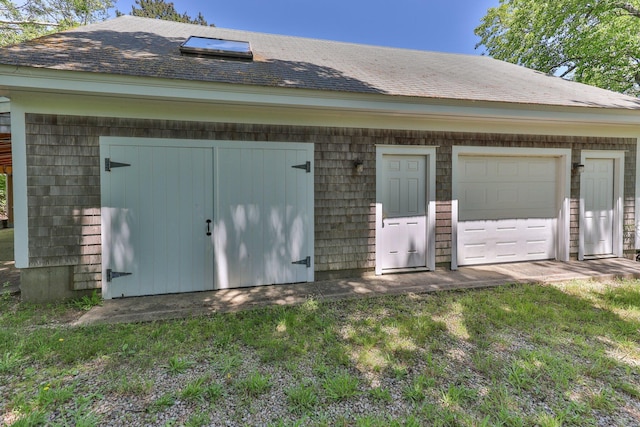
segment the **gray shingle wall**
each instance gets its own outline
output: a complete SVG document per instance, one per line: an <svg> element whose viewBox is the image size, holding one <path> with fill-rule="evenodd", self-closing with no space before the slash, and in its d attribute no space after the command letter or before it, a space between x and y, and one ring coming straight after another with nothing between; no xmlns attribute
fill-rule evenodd
<svg viewBox="0 0 640 427"><path fill-rule="evenodd" d="M29 206L29 262L32 267L62 265L74 265L74 285L76 289L89 289L101 286L100 225L100 185L99 136L116 136L222 140L312 142L315 148L315 263L318 278L341 274L356 274L373 270L375 258L375 144L437 145L436 263L449 263L451 259L451 150L452 145L479 146L558 148L573 148L573 161L579 161L581 149L626 150L625 178L625 226L634 226L635 163L636 139L596 138L485 134L256 125L62 116L29 114L26 118L27 128L27 191ZM572 177L571 252L574 257L577 252L579 178ZM358 175L353 168L353 160L363 160L364 172ZM632 237L625 246L631 251L634 242Z"/></svg>

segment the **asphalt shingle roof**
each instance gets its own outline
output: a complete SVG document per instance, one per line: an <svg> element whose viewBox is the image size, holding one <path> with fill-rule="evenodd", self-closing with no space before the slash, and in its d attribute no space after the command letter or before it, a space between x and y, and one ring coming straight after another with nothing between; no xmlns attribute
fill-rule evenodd
<svg viewBox="0 0 640 427"><path fill-rule="evenodd" d="M210 82L359 93L375 93L395 96L473 101L491 101L524 104L640 109L640 101L636 98L565 80L487 57L389 48L225 29L126 16L47 36L21 44L0 49L0 64L77 71ZM246 41L250 42L255 58L251 62L226 59L201 58L181 55L179 45L192 35Z"/></svg>

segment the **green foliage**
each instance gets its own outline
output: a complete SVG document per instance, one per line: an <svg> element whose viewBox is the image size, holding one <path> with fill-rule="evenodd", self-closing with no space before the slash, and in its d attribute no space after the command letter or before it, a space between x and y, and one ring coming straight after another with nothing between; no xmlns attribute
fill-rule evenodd
<svg viewBox="0 0 640 427"><path fill-rule="evenodd" d="M318 398L314 387L309 384L301 384L286 390L287 400L290 411L298 414L305 413L312 410L318 404Z"/></svg>
<svg viewBox="0 0 640 427"><path fill-rule="evenodd" d="M29 427L36 426L45 425L46 421L46 414L41 411L37 410L35 411L31 411L20 418L11 425L14 427Z"/></svg>
<svg viewBox="0 0 640 427"><path fill-rule="evenodd" d="M174 405L176 401L175 396L171 393L165 393L154 401L151 404L148 409L149 412L159 412L164 410Z"/></svg>
<svg viewBox="0 0 640 427"><path fill-rule="evenodd" d="M205 413L198 413L193 415L186 421L185 426L186 427L199 427L204 426L210 424L211 421L209 416Z"/></svg>
<svg viewBox="0 0 640 427"><path fill-rule="evenodd" d="M376 387L369 390L369 396L374 400L381 402L390 402L392 401L392 397L390 392L389 389L381 387Z"/></svg>
<svg viewBox="0 0 640 427"><path fill-rule="evenodd" d="M434 386L435 386L435 380L422 374L414 378L410 385L405 386L403 390L403 396L406 400L415 402L419 402L425 399L426 395L426 390Z"/></svg>
<svg viewBox="0 0 640 427"><path fill-rule="evenodd" d="M272 385L271 382L271 377L256 371L249 374L246 378L239 382L239 388L247 395L252 397L256 397L264 393L270 389Z"/></svg>
<svg viewBox="0 0 640 427"><path fill-rule="evenodd" d="M637 37L640 32L640 0L633 0L622 2L615 0L559 0L555 1L523 0L500 0L499 6L490 8L475 31L480 38L479 46L484 46L489 56L580 82L631 95L639 95L640 72L638 68L640 56L640 44Z"/></svg>
<svg viewBox="0 0 640 427"><path fill-rule="evenodd" d="M148 394L152 390L154 383L151 379L145 378L139 375L123 375L121 378L119 383L115 390L118 393L122 395L144 395Z"/></svg>
<svg viewBox="0 0 640 427"><path fill-rule="evenodd" d="M589 396L589 403L591 408L603 411L609 413L613 413L618 407L614 393L611 389L603 388Z"/></svg>
<svg viewBox="0 0 640 427"><path fill-rule="evenodd" d="M328 378L323 383L323 387L328 398L335 401L344 400L354 396L358 394L358 388L359 382L357 378L346 372L343 372Z"/></svg>
<svg viewBox="0 0 640 427"><path fill-rule="evenodd" d="M447 406L453 406L458 405L462 406L477 399L478 393L473 389L467 387L463 385L458 385L450 384L447 390L442 392L442 399L443 403Z"/></svg>
<svg viewBox="0 0 640 427"><path fill-rule="evenodd" d="M0 46L13 44L77 26L103 20L108 17L108 11L115 3L111 0L32 0L26 1L0 0Z"/></svg>
<svg viewBox="0 0 640 427"><path fill-rule="evenodd" d="M93 307L98 306L102 304L102 299L100 294L95 289L90 295L86 295L81 298L75 299L70 301L69 304L70 306L79 310L88 311Z"/></svg>
<svg viewBox="0 0 640 427"><path fill-rule="evenodd" d="M184 359L177 356L173 356L169 359L168 368L169 372L175 375L183 373L192 366L193 366L194 362L189 360Z"/></svg>
<svg viewBox="0 0 640 427"><path fill-rule="evenodd" d="M620 390L637 399L640 399L640 390L636 388L631 384L624 382L620 382L616 384L616 389Z"/></svg>
<svg viewBox="0 0 640 427"><path fill-rule="evenodd" d="M74 386L63 387L58 384L50 385L52 384L45 384L39 391L36 397L36 401L39 408L44 409L49 409L58 407L72 399L74 395Z"/></svg>
<svg viewBox="0 0 640 427"><path fill-rule="evenodd" d="M9 372L19 366L22 360L19 354L10 352L6 352L0 355L0 374L4 373Z"/></svg>
<svg viewBox="0 0 640 427"><path fill-rule="evenodd" d="M205 26L209 25L201 13L199 12L196 18L193 18L185 12L181 14L177 12L173 3L174 2L166 2L163 0L135 0L135 4L132 6L131 15L134 16L151 18L156 19L201 25ZM124 15L119 10L115 13L119 16Z"/></svg>
<svg viewBox="0 0 640 427"><path fill-rule="evenodd" d="M205 395L209 400L213 402L222 397L225 396L225 390L223 386L219 383L215 382L210 384L205 388Z"/></svg>
<svg viewBox="0 0 640 427"><path fill-rule="evenodd" d="M192 401L204 401L207 392L207 388L205 384L205 378L201 377L188 383L185 387L180 394L180 397L185 400Z"/></svg>

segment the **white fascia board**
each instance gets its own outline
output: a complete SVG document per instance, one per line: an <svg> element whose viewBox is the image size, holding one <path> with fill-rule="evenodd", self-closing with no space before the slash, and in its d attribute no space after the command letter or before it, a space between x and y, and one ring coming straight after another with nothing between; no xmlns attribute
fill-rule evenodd
<svg viewBox="0 0 640 427"><path fill-rule="evenodd" d="M290 88L268 87L111 75L94 73L19 67L0 66L0 94L9 96L14 91L47 92L73 94L89 94L102 96L212 103L235 105L271 106L317 109L336 111L437 118L463 118L502 121L506 120L547 123L577 123L611 125L640 126L640 109L581 107L563 107L535 105L394 96L381 94L359 94Z"/></svg>
<svg viewBox="0 0 640 427"><path fill-rule="evenodd" d="M138 119L239 123L292 126L304 126L432 131L509 134L524 134L572 136L637 138L640 134L640 126L558 121L554 122L533 121L526 119L491 119L479 117L454 115L450 116L428 115L391 114L380 112L349 111L323 108L243 105L183 100L150 99L115 97L104 95L70 95L66 93L57 94L52 92L13 92L12 104L29 113L108 117L123 117Z"/></svg>

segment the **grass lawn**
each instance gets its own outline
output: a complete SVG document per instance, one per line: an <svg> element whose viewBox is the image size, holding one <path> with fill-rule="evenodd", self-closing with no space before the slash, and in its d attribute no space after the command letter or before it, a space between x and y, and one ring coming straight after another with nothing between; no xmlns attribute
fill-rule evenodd
<svg viewBox="0 0 640 427"><path fill-rule="evenodd" d="M301 306L266 308L176 321L74 328L66 325L94 302L89 297L75 303L43 307L20 303L9 295L0 299L0 425L66 425L85 426L122 423L132 425L211 425L334 426L419 426L555 426L640 425L640 280L603 283L580 281L549 285L509 285L497 288L324 302L311 299Z"/></svg>

